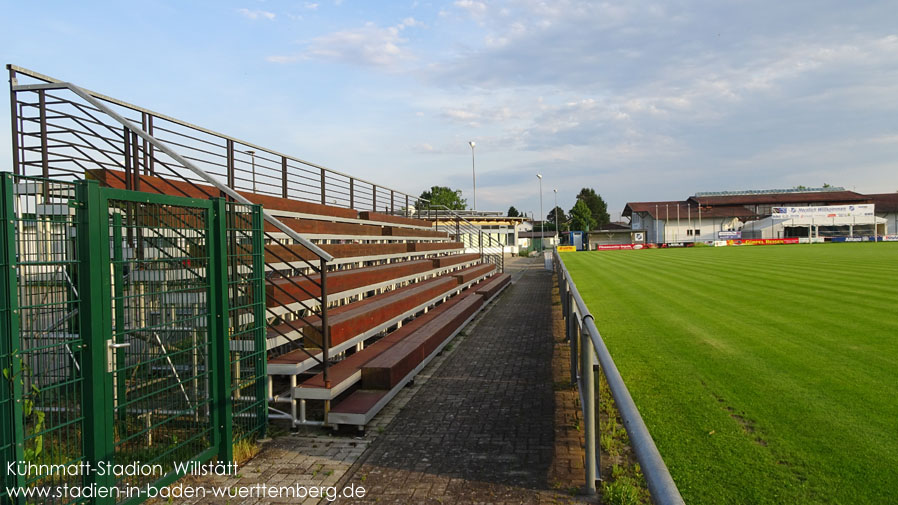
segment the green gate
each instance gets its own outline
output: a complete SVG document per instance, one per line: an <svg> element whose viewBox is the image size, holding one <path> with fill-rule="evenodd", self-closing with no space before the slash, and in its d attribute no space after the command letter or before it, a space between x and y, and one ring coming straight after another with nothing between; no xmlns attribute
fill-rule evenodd
<svg viewBox="0 0 898 505"><path fill-rule="evenodd" d="M0 392L0 448L5 460L24 463L12 473L5 467L0 503L136 503L145 499L148 487L165 486L178 478L176 463L233 460L234 443L246 438L263 436L266 425L263 244L260 208L217 199L204 200L102 188L95 181L59 182L3 174L0 199L3 222L0 283L0 363L4 372ZM22 490L38 493L28 498L13 496ZM90 492L88 499L76 495Z"/></svg>

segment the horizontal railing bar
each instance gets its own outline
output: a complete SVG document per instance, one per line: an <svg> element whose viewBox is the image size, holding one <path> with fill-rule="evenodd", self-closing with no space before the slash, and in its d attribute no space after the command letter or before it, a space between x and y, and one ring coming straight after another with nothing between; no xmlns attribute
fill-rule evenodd
<svg viewBox="0 0 898 505"><path fill-rule="evenodd" d="M352 176L315 163L282 153L202 127L141 107L86 89L78 88L83 92L94 98L150 115L185 127L193 129L228 140L256 150L266 152L272 155L289 159L307 166L325 170L343 176L351 178L358 182L364 182L373 186L378 186L376 183ZM22 88L26 86L51 86L43 89L58 89L67 87L72 85L51 77L15 65L9 64L7 68L21 74L47 82L47 85L17 85L12 87L14 92L20 88L24 90L39 89L43 88ZM396 191L397 194L407 195L403 192Z"/></svg>

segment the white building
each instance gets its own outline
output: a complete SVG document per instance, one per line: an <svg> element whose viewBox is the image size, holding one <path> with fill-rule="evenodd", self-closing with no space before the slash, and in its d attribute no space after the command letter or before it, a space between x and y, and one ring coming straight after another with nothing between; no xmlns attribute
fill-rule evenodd
<svg viewBox="0 0 898 505"><path fill-rule="evenodd" d="M774 209L837 206L856 206L874 203L874 196L893 202L893 207L898 207L898 198L892 200L890 195L865 195L839 188L753 190L736 192L714 192L698 193L684 201L629 202L621 215L630 218L631 228L647 230L646 242L664 243L710 241L721 239L729 232L742 232L749 222L746 233L753 235L759 233L773 235L765 238L781 238L787 236L807 236L807 229L800 230L801 223L793 221L792 226L785 225L781 220L773 219L769 222L763 221L774 213ZM851 223L831 223L830 227L820 226L825 236L846 236L855 232L854 225L869 226L869 233L873 233L873 222L859 223L856 216ZM773 226L766 232L758 232L766 226ZM884 228L876 228L881 233Z"/></svg>

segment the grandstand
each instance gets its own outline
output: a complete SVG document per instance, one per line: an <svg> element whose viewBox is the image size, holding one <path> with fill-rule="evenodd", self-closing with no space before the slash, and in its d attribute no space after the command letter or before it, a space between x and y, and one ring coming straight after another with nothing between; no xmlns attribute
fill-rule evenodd
<svg viewBox="0 0 898 505"><path fill-rule="evenodd" d="M93 180L103 187L152 195L165 195L204 200L222 197L235 203L262 204L264 214L262 264L265 286L264 310L257 315L245 310L233 316L240 320L263 317L265 349L256 349L253 340L231 340L231 377L241 377L241 355L262 351L267 356L266 391L271 419L283 419L291 425L363 426L474 317L511 282L503 271L506 229L491 234L467 217L398 191L169 117L22 68L9 65L13 94L14 153L13 168L16 177L33 176L49 181ZM132 259L135 273L144 253L152 248L150 237L128 232L126 262ZM143 285L128 285L141 275L118 278L129 289L151 292L159 287L147 275ZM131 326L151 319L137 307L123 315ZM197 292L191 299L195 310L203 311L209 295Z"/></svg>

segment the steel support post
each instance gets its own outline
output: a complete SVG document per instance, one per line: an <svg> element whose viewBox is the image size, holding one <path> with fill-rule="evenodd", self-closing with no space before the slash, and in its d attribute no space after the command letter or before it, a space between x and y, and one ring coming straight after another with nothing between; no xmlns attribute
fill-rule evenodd
<svg viewBox="0 0 898 505"><path fill-rule="evenodd" d="M320 168L320 180L321 202L322 205L326 205L326 173L324 168Z"/></svg>
<svg viewBox="0 0 898 505"><path fill-rule="evenodd" d="M585 453L586 490L588 494L592 495L596 494L596 449L597 445L595 420L595 383L593 363L593 348L588 331L583 327L580 332L580 356L581 360L580 367L582 396L584 403L583 407L585 435Z"/></svg>
<svg viewBox="0 0 898 505"><path fill-rule="evenodd" d="M110 259L109 246L96 248L96 244L109 244L107 203L101 198L99 183L93 180L79 181L76 187L76 219L77 227L81 306L79 314L80 333L84 347L82 355L82 365L84 390L82 398L82 410L84 417L82 434L85 460L93 465L114 461L114 428L112 406L109 400L112 390L112 380L107 368L109 364L107 334L112 329L111 312ZM85 486L111 487L114 483L115 476L86 473L83 482ZM97 497L94 503L98 505L111 505L115 499Z"/></svg>
<svg viewBox="0 0 898 505"><path fill-rule="evenodd" d="M231 370L229 336L229 301L227 241L227 207L225 198L217 198L212 201L211 211L207 213L207 239L209 254L207 271L209 278L209 335L208 335L214 369L212 374L213 388L212 416L214 437L214 442L218 452L218 460L227 463L233 461L233 407L231 395Z"/></svg>
<svg viewBox="0 0 898 505"><path fill-rule="evenodd" d="M282 156L281 161L281 170L282 188L281 186L282 194L282 198L288 198L288 171L287 160L286 156Z"/></svg>
<svg viewBox="0 0 898 505"><path fill-rule="evenodd" d="M12 145L12 165L13 173L21 176L19 154L20 146L19 142L21 132L20 127L18 101L16 92L11 89L17 85L16 71L8 67L10 87L10 110Z"/></svg>
<svg viewBox="0 0 898 505"><path fill-rule="evenodd" d="M228 139L226 142L226 186L234 190L235 186L235 167L234 144L233 140Z"/></svg>
<svg viewBox="0 0 898 505"><path fill-rule="evenodd" d="M323 257L320 261L321 303L321 322L322 326L321 335L322 355L323 377L325 388L330 388L331 386L328 374L329 362L329 353L330 341L328 317L327 269L327 264ZM328 417L330 406L330 401L325 399L324 421L324 425L328 425Z"/></svg>

